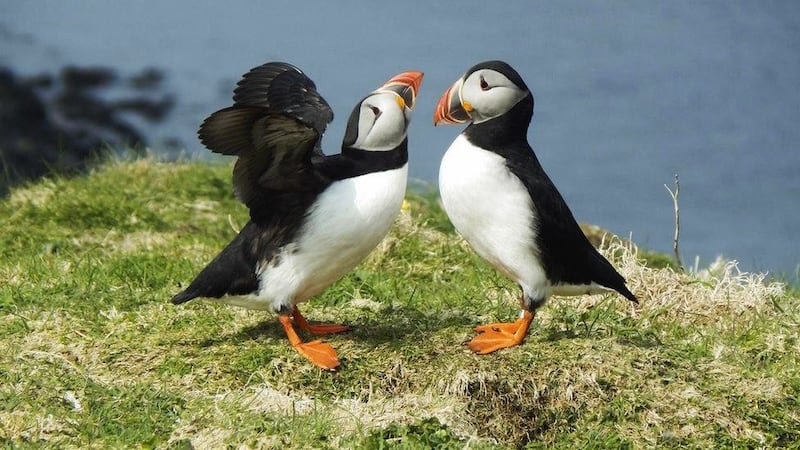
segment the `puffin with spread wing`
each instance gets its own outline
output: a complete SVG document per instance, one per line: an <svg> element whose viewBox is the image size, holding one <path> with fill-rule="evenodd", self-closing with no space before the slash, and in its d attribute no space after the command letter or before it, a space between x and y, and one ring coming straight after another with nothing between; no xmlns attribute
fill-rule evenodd
<svg viewBox="0 0 800 450"><path fill-rule="evenodd" d="M234 92L234 105L215 112L204 121L199 130L200 141L212 151L238 157L233 172L234 193L250 210L250 220L233 240L197 276L186 289L172 298L172 303L179 304L200 297L211 298L226 304L276 312L292 346L315 365L328 370L336 370L340 365L337 354L331 345L322 341L302 342L293 326L316 335L348 331L348 326L335 324L309 324L296 305L321 292L360 263L387 234L403 202L407 179L407 130L423 74L414 70L398 74L357 103L349 119L340 154L326 156L321 149L321 136L334 117L331 108L317 91L314 83L297 67L283 62L270 62L255 68L244 75Z"/></svg>

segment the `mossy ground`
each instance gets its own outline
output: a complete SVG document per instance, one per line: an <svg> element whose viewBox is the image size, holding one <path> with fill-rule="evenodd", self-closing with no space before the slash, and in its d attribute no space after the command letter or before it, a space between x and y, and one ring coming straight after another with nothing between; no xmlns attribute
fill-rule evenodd
<svg viewBox="0 0 800 450"><path fill-rule="evenodd" d="M642 265L637 252L613 240L605 247L642 301L637 309L616 295L553 299L542 311L523 346L476 357L460 344L473 336L473 325L515 318L518 289L482 261L457 237L435 201L414 195L389 236L360 267L302 308L310 319L350 323L355 331L328 338L340 354L344 367L333 375L315 368L290 348L274 316L198 300L176 308L167 301L210 260L246 221L247 211L230 195L230 166L190 162L170 164L147 160L110 163L84 177L54 178L13 190L0 204L0 437L8 447L113 447L214 448L243 445L248 447L421 448L514 448L775 447L800 445L800 339L800 298L758 275L742 274L731 263L700 275Z"/></svg>

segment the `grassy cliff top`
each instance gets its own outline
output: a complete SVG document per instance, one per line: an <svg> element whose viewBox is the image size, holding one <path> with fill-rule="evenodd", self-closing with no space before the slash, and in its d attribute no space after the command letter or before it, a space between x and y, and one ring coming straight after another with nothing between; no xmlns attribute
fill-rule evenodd
<svg viewBox="0 0 800 450"><path fill-rule="evenodd" d="M474 255L452 229L435 201L413 196L390 235L360 267L303 307L308 318L353 324L354 332L328 338L343 359L340 373L321 372L291 349L274 315L197 301L176 308L168 302L246 223L247 211L231 197L229 166L142 160L108 164L88 175L72 179L51 179L14 190L0 205L0 438L6 446L214 448L227 446L373 448L639 447L791 446L800 444L800 339L800 298L758 274L740 273L733 263L699 275L643 266L636 250L612 239L604 247L642 302L636 309L618 295L554 298L541 310L524 345L485 356L472 355L461 343L473 337L472 326L516 317L518 288Z"/></svg>

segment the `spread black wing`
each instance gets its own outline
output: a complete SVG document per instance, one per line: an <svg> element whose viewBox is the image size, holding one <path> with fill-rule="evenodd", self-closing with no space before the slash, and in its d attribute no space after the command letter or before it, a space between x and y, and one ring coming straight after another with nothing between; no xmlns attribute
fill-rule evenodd
<svg viewBox="0 0 800 450"><path fill-rule="evenodd" d="M286 63L272 62L255 68L243 76L234 92L234 105L215 112L204 121L198 132L201 142L214 153L238 156L233 175L234 190L237 196L250 210L252 219L258 221L278 209L290 207L292 203L302 202L303 194L313 195L326 185L326 178L314 169L310 159L322 156L319 143L327 125L334 118L331 108L316 90L314 83L296 67Z"/></svg>
<svg viewBox="0 0 800 450"><path fill-rule="evenodd" d="M271 259L281 246L290 240L314 198L329 182L326 176L316 169L311 159L327 161L319 146L321 137L333 117L333 111L316 90L314 83L296 67L286 63L272 62L255 68L243 76L234 92L234 105L215 112L204 121L198 132L201 142L213 152L238 157L232 174L235 194L250 210L251 220L222 252L204 268L186 289L173 297L172 302L178 304L196 297L216 297L247 294L257 291L259 284L255 269L260 262Z"/></svg>

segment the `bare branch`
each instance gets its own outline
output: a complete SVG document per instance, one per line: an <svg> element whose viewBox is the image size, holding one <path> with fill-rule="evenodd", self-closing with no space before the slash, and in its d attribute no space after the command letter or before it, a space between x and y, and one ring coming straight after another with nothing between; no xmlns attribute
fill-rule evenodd
<svg viewBox="0 0 800 450"><path fill-rule="evenodd" d="M665 183L664 186L669 193L673 201L675 222L674 220L674 227L673 248L675 260L680 269L684 271L684 267L680 257L679 247L680 227L680 217L678 199L680 188L678 174L675 174L675 191L671 190Z"/></svg>

